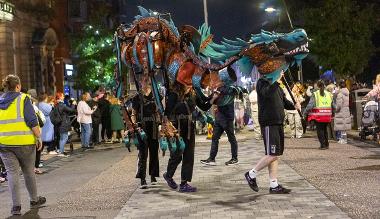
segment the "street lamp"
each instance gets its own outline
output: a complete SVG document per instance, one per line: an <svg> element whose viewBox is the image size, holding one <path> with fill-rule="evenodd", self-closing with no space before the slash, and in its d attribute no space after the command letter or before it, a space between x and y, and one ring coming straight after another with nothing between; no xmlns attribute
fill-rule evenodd
<svg viewBox="0 0 380 219"><path fill-rule="evenodd" d="M278 10L272 7L267 7L266 9L265 7L265 12L272 13L277 11Z"/></svg>
<svg viewBox="0 0 380 219"><path fill-rule="evenodd" d="M272 7L268 7L264 9L264 11L271 15L272 16L272 15L277 15L278 17L278 24L282 23L281 22L280 10ZM274 17L276 16L273 16Z"/></svg>

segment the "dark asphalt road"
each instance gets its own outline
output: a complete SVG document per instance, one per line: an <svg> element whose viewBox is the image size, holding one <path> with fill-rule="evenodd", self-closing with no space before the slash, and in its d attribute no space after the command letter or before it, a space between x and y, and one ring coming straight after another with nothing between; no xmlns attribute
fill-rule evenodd
<svg viewBox="0 0 380 219"><path fill-rule="evenodd" d="M48 201L45 207L41 208L37 211L29 211L29 199L22 179L22 193L23 207L22 212L26 215L17 218L107 218L112 218L117 215L122 206L128 198L137 187L137 182L134 177L135 173L130 171L135 169L136 161L136 151L129 153L125 148L113 144L111 147L102 147L91 151L81 152L67 158L61 158L50 163L48 161L44 169L46 173L37 177L39 195L46 196ZM0 184L0 218L7 218L10 213L11 201L6 184Z"/></svg>

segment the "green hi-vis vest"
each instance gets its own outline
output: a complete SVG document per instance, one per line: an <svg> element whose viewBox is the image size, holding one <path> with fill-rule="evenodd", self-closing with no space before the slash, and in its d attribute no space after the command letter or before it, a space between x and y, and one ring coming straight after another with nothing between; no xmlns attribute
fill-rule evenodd
<svg viewBox="0 0 380 219"><path fill-rule="evenodd" d="M318 91L314 92L315 102L316 105L309 114L308 119L308 121L314 120L317 122L327 122L325 123L331 122L332 118L332 106L331 108L332 100L332 96L330 92L326 91L324 96L321 96L319 89Z"/></svg>
<svg viewBox="0 0 380 219"><path fill-rule="evenodd" d="M27 126L24 119L24 109L26 94L21 93L9 106L6 110L0 110L0 144L10 146L35 145L36 141L35 137L30 127Z"/></svg>

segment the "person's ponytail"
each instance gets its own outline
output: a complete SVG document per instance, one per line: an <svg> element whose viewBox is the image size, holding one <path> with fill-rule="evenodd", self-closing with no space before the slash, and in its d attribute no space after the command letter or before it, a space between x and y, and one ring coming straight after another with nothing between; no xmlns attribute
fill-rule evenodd
<svg viewBox="0 0 380 219"><path fill-rule="evenodd" d="M325 85L323 81L324 80L319 80L317 83L317 88L318 86L319 90L321 96L325 96L325 90L324 92L325 88Z"/></svg>
<svg viewBox="0 0 380 219"><path fill-rule="evenodd" d="M14 75L7 75L5 79L3 81L2 85L6 91L15 91L17 86L17 85L21 84L20 82L20 78L18 76Z"/></svg>

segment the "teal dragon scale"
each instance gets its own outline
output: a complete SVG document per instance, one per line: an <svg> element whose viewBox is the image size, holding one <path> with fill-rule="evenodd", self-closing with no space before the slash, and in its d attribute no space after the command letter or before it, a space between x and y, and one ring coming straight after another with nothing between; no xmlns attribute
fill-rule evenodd
<svg viewBox="0 0 380 219"><path fill-rule="evenodd" d="M263 30L258 34L252 34L248 42L238 38L231 40L223 38L220 44L210 42L199 51L200 56L207 57L216 62L222 62L233 57L238 57L235 64L239 65L240 69L245 76L250 76L253 67L255 64L258 68L259 73L270 79L274 80L279 77L280 73L287 70L290 66L295 64L300 65L301 61L309 54L308 45L308 39L305 30L301 29L296 29L289 33L280 33L270 32ZM209 39L211 35L210 28L203 24L198 30L202 41Z"/></svg>
<svg viewBox="0 0 380 219"><path fill-rule="evenodd" d="M219 43L213 42L213 36L210 32L210 27L203 25L198 29L188 25L177 28L174 23L169 13L163 14L138 6L141 15L137 15L131 25L120 24L115 34L115 41L117 45L118 71L120 76L122 62L131 69L129 78L134 78L138 88L143 78L149 78L154 93L155 101L161 115L165 111L158 91L157 78L162 78L165 88L177 92L175 84L179 84L183 87L192 87L200 98L206 101L208 97L202 92L206 89L215 90L226 86L232 89L237 76L230 66L234 64L239 65L239 69L247 76L251 73L253 66L257 67L259 73L270 80L274 81L278 78L282 71L286 71L291 65L300 63L308 54L308 40L306 32L301 28L288 33L279 33L264 31L258 34L253 34L248 41L237 38L233 40L224 39ZM216 104L223 105L233 101L233 97L227 95L220 97Z"/></svg>

